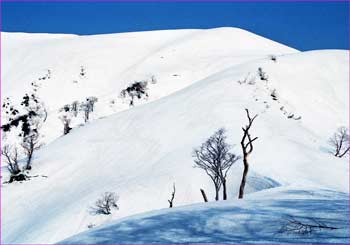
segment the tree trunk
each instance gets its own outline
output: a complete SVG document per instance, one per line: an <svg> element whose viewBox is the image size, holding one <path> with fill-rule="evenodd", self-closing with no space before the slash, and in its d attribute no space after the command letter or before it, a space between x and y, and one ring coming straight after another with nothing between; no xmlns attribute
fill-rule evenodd
<svg viewBox="0 0 350 245"><path fill-rule="evenodd" d="M219 192L220 190L216 185L215 189L215 193L216 191L215 196L215 200L218 201L219 199Z"/></svg>
<svg viewBox="0 0 350 245"><path fill-rule="evenodd" d="M249 169L249 165L247 160L247 156L244 156L243 163L244 161L244 167L243 174L240 186L239 193L239 199L242 199L244 194L244 189L245 187L247 174Z"/></svg>
<svg viewBox="0 0 350 245"><path fill-rule="evenodd" d="M223 179L222 183L223 187L223 200L227 200L227 194L226 183L226 179Z"/></svg>
<svg viewBox="0 0 350 245"><path fill-rule="evenodd" d="M208 201L205 191L202 189L200 189L202 195L204 200L204 202L208 202Z"/></svg>
<svg viewBox="0 0 350 245"><path fill-rule="evenodd" d="M25 170L26 169L27 170L31 170L31 164L32 154L29 154L28 157L26 164Z"/></svg>
<svg viewBox="0 0 350 245"><path fill-rule="evenodd" d="M85 121L86 123L89 119L89 112L87 111L85 111Z"/></svg>

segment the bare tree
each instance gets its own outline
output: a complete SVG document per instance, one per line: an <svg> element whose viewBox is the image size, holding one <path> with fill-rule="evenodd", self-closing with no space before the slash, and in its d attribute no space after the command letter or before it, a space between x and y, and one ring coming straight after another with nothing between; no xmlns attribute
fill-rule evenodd
<svg viewBox="0 0 350 245"><path fill-rule="evenodd" d="M248 156L252 153L253 149L253 145L252 143L259 137L252 138L249 132L253 122L258 115L256 115L252 118L250 117L248 109L244 109L246 110L247 117L248 119L248 123L249 124L244 127L242 127L243 133L244 133L241 141L241 145L243 154L243 159L244 167L243 174L240 186L239 193L239 199L242 199L244 194L244 190L246 182L247 175L249 170Z"/></svg>
<svg viewBox="0 0 350 245"><path fill-rule="evenodd" d="M31 168L32 159L34 152L34 151L38 150L41 146L41 145L39 142L39 134L33 134L23 139L23 141L21 144L22 147L27 158L26 164L25 167L26 170L30 170L32 167Z"/></svg>
<svg viewBox="0 0 350 245"><path fill-rule="evenodd" d="M304 235L310 234L316 230L326 229L330 230L334 230L339 228L329 226L320 221L313 218L307 218L307 221L303 221L295 219L294 217L289 217L291 218L288 218L286 223L282 226L279 232L282 233L294 233Z"/></svg>
<svg viewBox="0 0 350 245"><path fill-rule="evenodd" d="M64 128L63 128L64 130L63 131L64 135L68 134L72 128L70 126L71 119L66 115L64 115L60 117L61 120L63 124Z"/></svg>
<svg viewBox="0 0 350 245"><path fill-rule="evenodd" d="M212 180L214 184L216 193L215 200L219 200L219 191L223 185L223 199L226 200L227 199L227 195L226 180L228 171L231 167L239 158L238 156L229 152L231 145L227 144L225 140L226 140L225 130L226 129L222 128L217 131L208 139L202 144L200 148L194 149L193 156L195 158L194 162L196 167L203 169Z"/></svg>
<svg viewBox="0 0 350 245"><path fill-rule="evenodd" d="M64 106L59 110L60 114L59 119L62 121L63 125L63 131L64 135L68 134L72 128L70 126L72 116L76 113L73 109L74 102L72 105L67 104L67 105Z"/></svg>
<svg viewBox="0 0 350 245"><path fill-rule="evenodd" d="M332 146L333 150L332 153L333 151L334 156L341 158L347 153L348 153L350 148L349 141L350 143L349 134L349 130L345 127L341 127L337 129L337 130L334 134L329 140L329 144Z"/></svg>
<svg viewBox="0 0 350 245"><path fill-rule="evenodd" d="M130 96L130 100L129 104L130 106L134 106L134 102L135 98L140 99L143 97L148 98L148 92L147 94L148 87L147 89L148 82L146 81L136 81L130 85L125 89L121 91L120 95L122 98L126 98L126 96Z"/></svg>
<svg viewBox="0 0 350 245"><path fill-rule="evenodd" d="M79 108L78 109L79 103L79 101L73 101L70 107L70 108L72 112L74 117L77 117Z"/></svg>
<svg viewBox="0 0 350 245"><path fill-rule="evenodd" d="M87 101L80 104L80 111L81 109L84 113L84 120L85 122L89 121L90 115L90 114L92 111L92 107L88 100Z"/></svg>
<svg viewBox="0 0 350 245"><path fill-rule="evenodd" d="M18 151L16 147L12 147L8 145L4 145L1 151L2 156L4 156L4 159L7 165L9 171L11 175L16 175L20 173L20 170L18 164Z"/></svg>
<svg viewBox="0 0 350 245"><path fill-rule="evenodd" d="M91 112L95 111L94 110L94 106L95 104L98 100L98 98L94 96L91 96L86 99L89 104L91 108Z"/></svg>
<svg viewBox="0 0 350 245"><path fill-rule="evenodd" d="M175 186L175 182L173 185L173 191L171 195L171 199L168 200L169 204L169 208L172 208L173 206L173 201L175 197L176 190Z"/></svg>
<svg viewBox="0 0 350 245"><path fill-rule="evenodd" d="M119 209L117 202L119 198L115 193L111 192L106 192L101 196L102 197L95 202L95 206L91 208L92 212L95 214L97 214L110 215L111 213L112 208Z"/></svg>
<svg viewBox="0 0 350 245"><path fill-rule="evenodd" d="M37 83L33 82L31 85L32 90L29 94L27 93L23 96L20 104L20 108L16 109L8 97L3 105L6 114L8 114L8 121L5 125L4 123L1 128L5 134L12 132L16 133L21 140L21 145L27 158L27 163L25 167L26 170L30 170L33 152L37 149L38 145L38 141L40 134L41 127L45 121L47 116L47 112L44 104L38 96L37 93L39 87L40 87ZM9 161L11 156L18 157L18 152L17 148L11 149L5 147L3 153L8 162L10 171L18 172L16 164L14 161Z"/></svg>
<svg viewBox="0 0 350 245"><path fill-rule="evenodd" d="M90 115L90 113L94 111L94 106L95 104L98 100L98 98L93 96L89 96L91 97L86 98L86 101L81 103L80 106L80 110L84 112L84 120L85 122L89 121Z"/></svg>

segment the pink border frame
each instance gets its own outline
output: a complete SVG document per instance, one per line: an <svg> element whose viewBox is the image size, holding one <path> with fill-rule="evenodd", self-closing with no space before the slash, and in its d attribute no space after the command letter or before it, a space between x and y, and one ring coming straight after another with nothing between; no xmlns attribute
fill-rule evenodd
<svg viewBox="0 0 350 245"><path fill-rule="evenodd" d="M254 2L258 3L267 2L282 2L280 3L287 2L348 2L348 10L349 16L348 21L348 25L350 28L350 0L247 0L243 1L235 0L216 0L218 1L212 0L123 0L103 0L103 2L183 2L181 3L188 2ZM2 2L98 2L98 0L33 0L0 0L0 17L2 16ZM1 73L2 69L1 42L2 19L0 18L0 102L2 98ZM0 186L0 245L6 245L1 242L2 240L2 225L1 221L2 209L1 203L2 199L2 191ZM348 77L350 85L350 30L348 30L348 37L349 69L348 71L349 77ZM0 157L0 177L1 175L1 159ZM0 141L0 148L2 147L1 136ZM350 114L349 117L349 123L348 127L350 128ZM350 188L350 175L349 177L349 190ZM33 244L20 244L23 245L35 245ZM350 97L348 103L350 109ZM350 206L350 194L349 196L349 208ZM350 212L348 218L350 223ZM0 126L1 124L1 115L0 117ZM2 134L0 129L0 136ZM350 164L350 157L349 159L349 166ZM0 113L1 111L1 105L0 107ZM45 243L40 245L46 245ZM18 245L16 244L10 244L13 245ZM320 245L322 243L317 243ZM60 245L65 245L64 243ZM350 91L349 91L348 90L350 96ZM336 245L336 243L332 244Z"/></svg>

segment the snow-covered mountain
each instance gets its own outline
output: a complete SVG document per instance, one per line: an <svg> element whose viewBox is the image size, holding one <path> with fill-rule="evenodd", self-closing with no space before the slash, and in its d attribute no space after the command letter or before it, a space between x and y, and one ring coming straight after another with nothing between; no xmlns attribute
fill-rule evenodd
<svg viewBox="0 0 350 245"><path fill-rule="evenodd" d="M126 88L131 82L144 80L149 81L149 97L147 101L152 101L171 94L213 74L231 66L249 61L267 57L269 55L276 55L299 52L293 49L240 29L232 28L219 28L206 30L190 30L160 31L84 36L52 34L2 33L2 89L6 95L14 99L20 99L30 88L30 84L34 81L41 86L39 93L51 115L47 120L43 130L48 142L56 138L62 134L62 126L55 113L66 104L71 103L76 100L82 101L89 96L98 96L97 111L92 116L96 118L114 113L129 108L129 104L119 98L121 90Z"/></svg>
<svg viewBox="0 0 350 245"><path fill-rule="evenodd" d="M334 194L322 199L345 201L349 193L349 173L348 158L335 158L329 151L328 140L338 127L349 125L349 52L341 50L329 50L301 52L245 31L233 28L220 28L207 30L178 30L86 36L42 34L2 33L2 98L10 96L17 103L33 81L40 83L39 95L47 107L48 116L42 130L44 146L36 153L30 175L39 176L23 183L2 184L2 211L1 215L2 243L55 243L88 229L89 225L98 225L130 215L167 207L173 184L176 184L175 206L203 202L199 188L205 189L210 200L214 200L211 181L204 172L193 167L192 151L221 126L227 129L229 143L235 145L233 152L240 154L241 127L246 124L245 107L258 116L251 133L259 137L250 159L251 165L248 177L247 195L251 203L260 202L259 192L269 188L283 188L284 192L273 191L265 205L270 207L286 193L304 190L317 196L325 189ZM63 127L58 110L63 106L76 100L82 101L90 95L99 98L90 121L82 126L79 120L69 135L62 136ZM119 210L108 216L95 216L88 212L98 197L106 191L116 192L120 197ZM132 108L119 93L134 81L148 81L148 99L137 100ZM241 205L236 201L243 165L239 160L230 171L228 184L230 204L210 204L214 209L221 205ZM8 178L8 172L2 167L2 182ZM138 242L135 240L124 240L117 237L114 242ZM299 200L292 195L286 199ZM79 243L91 241L78 239ZM260 79L263 72L267 79ZM320 201L317 210L323 206ZM99 233L97 228L91 234Z"/></svg>

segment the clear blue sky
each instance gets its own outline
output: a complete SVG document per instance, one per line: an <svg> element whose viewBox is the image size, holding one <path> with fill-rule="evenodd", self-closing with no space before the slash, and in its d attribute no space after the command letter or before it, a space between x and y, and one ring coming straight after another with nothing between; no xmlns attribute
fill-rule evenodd
<svg viewBox="0 0 350 245"><path fill-rule="evenodd" d="M209 28L225 26L239 27L301 50L322 49L349 49L349 32L348 28L349 10L349 2L329 2L319 3L306 2L300 3L294 2L276 3L212 2L194 2L190 3L172 2L150 2L146 3L134 2L21 2L2 2L2 31L15 32L73 33L78 34L94 34L167 29L192 28Z"/></svg>

